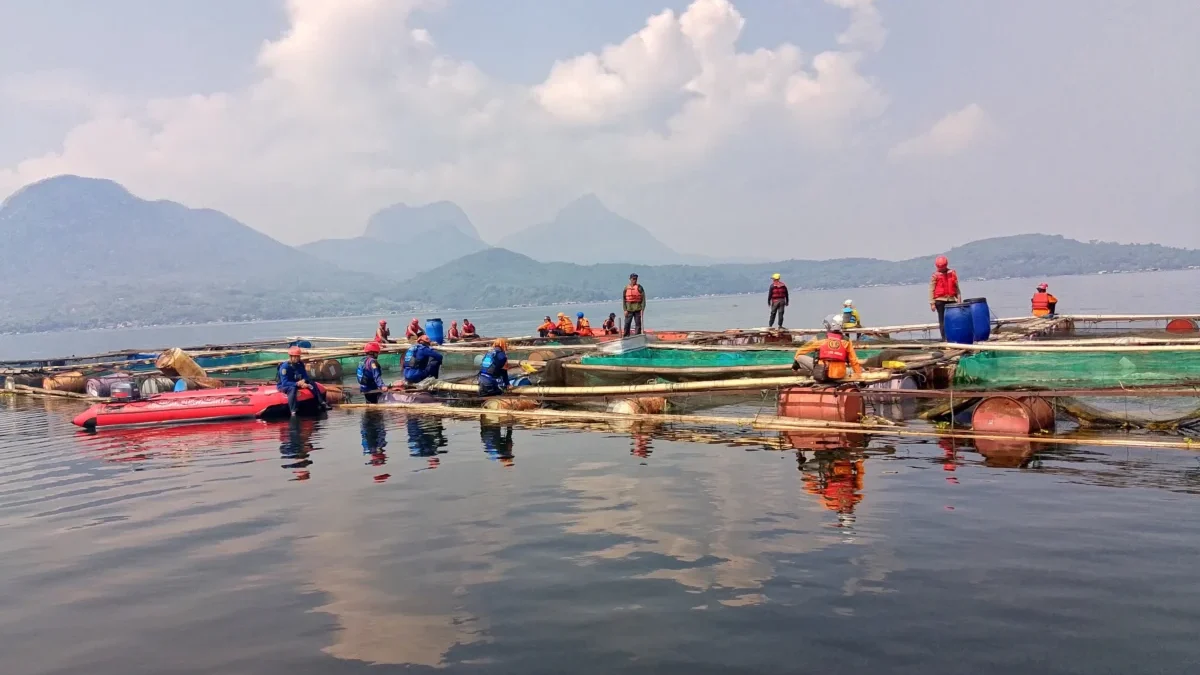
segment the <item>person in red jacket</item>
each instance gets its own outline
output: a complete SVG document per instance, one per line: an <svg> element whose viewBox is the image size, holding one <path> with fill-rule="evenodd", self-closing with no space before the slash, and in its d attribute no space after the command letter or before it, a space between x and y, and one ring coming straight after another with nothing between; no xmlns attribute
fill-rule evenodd
<svg viewBox="0 0 1200 675"><path fill-rule="evenodd" d="M406 338L412 340L425 335L425 332L420 325L420 322L418 318L413 318L406 330Z"/></svg>
<svg viewBox="0 0 1200 675"><path fill-rule="evenodd" d="M447 336L447 341L452 342L458 342L462 337L457 321L452 321Z"/></svg>
<svg viewBox="0 0 1200 675"><path fill-rule="evenodd" d="M949 268L947 258L943 256L938 256L935 261L936 270L931 277L929 294L931 311L936 311L938 316L938 322L942 340L945 340L944 318L946 304L961 302L961 292L956 271Z"/></svg>
<svg viewBox="0 0 1200 675"><path fill-rule="evenodd" d="M462 340L474 340L479 338L476 328L472 322L468 319L464 318L462 326Z"/></svg>
<svg viewBox="0 0 1200 675"><path fill-rule="evenodd" d="M386 320L380 320L378 326L374 341L375 342L381 344L391 343L394 342L390 337L390 330L388 327Z"/></svg>
<svg viewBox="0 0 1200 675"><path fill-rule="evenodd" d="M1036 291L1031 300L1032 310L1032 315L1038 317L1053 316L1055 313L1057 298L1048 292L1048 284L1042 283L1037 286Z"/></svg>
<svg viewBox="0 0 1200 675"><path fill-rule="evenodd" d="M780 274L777 273L772 275L772 282L768 291L768 305L770 308L770 315L768 328L773 327L778 315L778 324L781 331L784 327L784 312L790 301L789 293L787 287L780 279Z"/></svg>

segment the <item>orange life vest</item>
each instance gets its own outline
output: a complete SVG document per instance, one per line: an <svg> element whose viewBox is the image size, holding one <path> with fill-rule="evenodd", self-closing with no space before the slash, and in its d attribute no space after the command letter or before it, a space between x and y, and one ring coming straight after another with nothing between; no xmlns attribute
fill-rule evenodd
<svg viewBox="0 0 1200 675"><path fill-rule="evenodd" d="M1040 311L1043 312L1048 313L1050 308L1050 294L1046 292L1036 292L1031 299L1032 309L1035 314Z"/></svg>
<svg viewBox="0 0 1200 675"><path fill-rule="evenodd" d="M820 346L818 353L818 357L820 361L828 362L847 363L849 360L849 342L840 338L830 334L825 342Z"/></svg>
<svg viewBox="0 0 1200 675"><path fill-rule="evenodd" d="M570 321L570 320L564 317L557 326L558 330L565 335L575 334L575 326Z"/></svg>
<svg viewBox="0 0 1200 675"><path fill-rule="evenodd" d="M639 284L634 284L625 287L624 296L624 301L627 303L635 304L643 302L644 296L641 288Z"/></svg>
<svg viewBox="0 0 1200 675"><path fill-rule="evenodd" d="M958 281L956 272L950 269L943 273L939 271L934 273L932 277L934 284L934 298L942 298L955 297L958 292Z"/></svg>
<svg viewBox="0 0 1200 675"><path fill-rule="evenodd" d="M547 332L552 331L557 327L553 322L547 321L539 326L538 331L545 331Z"/></svg>
<svg viewBox="0 0 1200 675"><path fill-rule="evenodd" d="M578 334L582 336L592 336L593 334L591 329L589 320L585 318L579 318L575 327Z"/></svg>

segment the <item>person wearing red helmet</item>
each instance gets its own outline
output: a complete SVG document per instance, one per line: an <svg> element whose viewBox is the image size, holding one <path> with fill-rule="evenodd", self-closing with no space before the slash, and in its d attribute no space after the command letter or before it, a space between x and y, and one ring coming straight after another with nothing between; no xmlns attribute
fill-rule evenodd
<svg viewBox="0 0 1200 675"><path fill-rule="evenodd" d="M380 352L380 347L378 343L372 342L364 346L364 356L358 366L356 376L362 393L367 403L371 404L378 403L382 395L388 389L383 379L382 371L377 359Z"/></svg>
<svg viewBox="0 0 1200 675"><path fill-rule="evenodd" d="M462 340L475 340L479 338L475 325L468 319L464 318L462 324Z"/></svg>
<svg viewBox="0 0 1200 675"><path fill-rule="evenodd" d="M1053 316L1055 313L1057 298L1048 292L1048 284L1043 282L1037 286L1036 291L1031 300L1032 310L1032 315L1038 317Z"/></svg>
<svg viewBox="0 0 1200 675"><path fill-rule="evenodd" d="M303 352L299 346L291 346L288 351L288 360L282 363L278 370L278 380L277 389L287 395L289 411L293 417L297 415L299 403L299 393L304 390L310 390L316 399L321 410L327 410L331 408L326 401L324 393L308 373L302 360Z"/></svg>
<svg viewBox="0 0 1200 675"><path fill-rule="evenodd" d="M378 328L374 338L374 342L381 344L393 343L395 341L390 338L390 329L388 328L387 321L383 319L381 319L378 324Z"/></svg>
<svg viewBox="0 0 1200 675"><path fill-rule="evenodd" d="M937 311L939 328L943 342L945 340L944 319L946 305L961 302L961 292L956 271L949 268L948 261L945 256L938 256L935 261L936 270L931 277L929 294L931 311Z"/></svg>
<svg viewBox="0 0 1200 675"><path fill-rule="evenodd" d="M413 318L406 330L406 338L412 340L425 335L425 331L421 327L420 322L418 318Z"/></svg>

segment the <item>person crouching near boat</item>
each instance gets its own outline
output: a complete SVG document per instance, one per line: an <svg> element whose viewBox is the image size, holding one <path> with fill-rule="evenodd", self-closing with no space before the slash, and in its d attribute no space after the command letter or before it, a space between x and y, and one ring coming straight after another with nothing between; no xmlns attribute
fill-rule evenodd
<svg viewBox="0 0 1200 675"><path fill-rule="evenodd" d="M364 356L358 365L356 374L360 390L368 404L378 403L381 397L388 389L383 380L382 371L377 359L380 352L380 347L378 343L372 342L364 346Z"/></svg>
<svg viewBox="0 0 1200 675"><path fill-rule="evenodd" d="M827 333L825 338L811 341L796 351L792 366L793 371L797 371L801 368L799 358L817 351L817 361L813 368L813 377L815 381L824 383L841 381L847 377L847 365L851 368L856 376L862 376L863 369L850 340L845 339L840 316L832 316L825 319L824 324Z"/></svg>
<svg viewBox="0 0 1200 675"><path fill-rule="evenodd" d="M279 365L277 389L287 395L288 407L292 417L297 415L299 402L298 398L300 391L307 389L311 391L321 410L329 410L324 394L306 369L302 359L302 351L300 347L294 346L288 349L288 360Z"/></svg>
<svg viewBox="0 0 1200 675"><path fill-rule="evenodd" d="M410 347L405 354L403 362L403 377L408 384L416 384L430 378L437 378L439 374L443 356L432 348L430 338L426 335L421 335L415 344Z"/></svg>
<svg viewBox="0 0 1200 675"><path fill-rule="evenodd" d="M479 396L483 397L500 395L509 388L510 382L507 370L507 339L499 338L492 343L492 348L484 355L477 378L479 386Z"/></svg>
<svg viewBox="0 0 1200 675"><path fill-rule="evenodd" d="M468 319L464 318L463 322L462 339L465 340L471 340L478 339L479 336L473 323Z"/></svg>
<svg viewBox="0 0 1200 675"><path fill-rule="evenodd" d="M602 330L604 335L617 335L619 332L616 322L616 314L611 312L606 320L602 324Z"/></svg>

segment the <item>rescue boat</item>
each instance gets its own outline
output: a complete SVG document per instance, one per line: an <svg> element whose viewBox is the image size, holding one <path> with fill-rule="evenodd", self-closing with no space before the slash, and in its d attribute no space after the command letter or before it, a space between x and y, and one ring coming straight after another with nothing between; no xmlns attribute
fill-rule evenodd
<svg viewBox="0 0 1200 675"><path fill-rule="evenodd" d="M156 394L146 398L95 404L74 418L73 424L89 430L120 426L202 422L246 418L289 417L287 395L272 385L254 385ZM299 414L310 415L320 412L318 402L310 391L302 390L299 394ZM321 391L326 391L318 384Z"/></svg>

